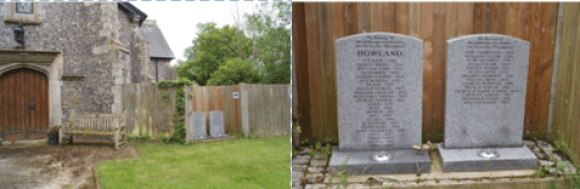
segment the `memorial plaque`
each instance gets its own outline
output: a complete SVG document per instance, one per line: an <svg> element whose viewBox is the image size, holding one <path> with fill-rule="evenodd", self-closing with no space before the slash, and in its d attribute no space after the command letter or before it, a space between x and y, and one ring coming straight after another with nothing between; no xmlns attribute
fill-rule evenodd
<svg viewBox="0 0 580 189"><path fill-rule="evenodd" d="M210 137L223 137L230 136L225 134L224 115L222 111L212 111L209 113L210 125Z"/></svg>
<svg viewBox="0 0 580 189"><path fill-rule="evenodd" d="M445 143L438 145L444 171L483 171L521 169L536 169L538 160L534 153L522 143L523 138L524 114L529 55L529 42L508 36L493 34L479 34L466 36L448 40L447 45L447 70L445 116Z"/></svg>
<svg viewBox="0 0 580 189"><path fill-rule="evenodd" d="M336 41L336 58L338 109L339 148L333 151L329 165L329 172L338 171L343 163L346 169L351 170L350 174L359 174L408 173L429 172L431 163L428 153L413 150L412 145L421 143L422 123L422 102L423 44L422 40L412 37L397 34L385 33L369 33L344 37Z"/></svg>
<svg viewBox="0 0 580 189"><path fill-rule="evenodd" d="M483 34L479 35L472 35L449 40L447 48L447 72L445 118L445 148L503 147L518 147L522 146L523 135L525 99L528 70L529 50L529 42L508 36L492 34Z"/></svg>
<svg viewBox="0 0 580 189"><path fill-rule="evenodd" d="M194 112L191 117L192 117L193 127L190 132L190 136L192 136L192 140L197 140L209 138L207 137L206 124L206 114L203 112Z"/></svg>
<svg viewBox="0 0 580 189"><path fill-rule="evenodd" d="M412 37L402 35L386 33L368 33L341 38L336 41L336 57L338 108L339 150L373 150L396 149L410 149L412 145L421 143L422 120L422 81L423 65L422 60L423 44L422 40Z"/></svg>

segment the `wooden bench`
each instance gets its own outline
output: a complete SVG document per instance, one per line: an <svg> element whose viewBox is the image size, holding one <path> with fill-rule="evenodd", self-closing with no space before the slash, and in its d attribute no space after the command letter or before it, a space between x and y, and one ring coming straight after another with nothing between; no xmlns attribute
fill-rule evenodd
<svg viewBox="0 0 580 189"><path fill-rule="evenodd" d="M126 111L122 114L75 114L73 111L70 116L69 122L59 128L59 144L62 144L63 137L69 137L69 141L71 144L74 136L111 136L114 144L114 149L119 149L120 145L124 144L125 137L126 117Z"/></svg>

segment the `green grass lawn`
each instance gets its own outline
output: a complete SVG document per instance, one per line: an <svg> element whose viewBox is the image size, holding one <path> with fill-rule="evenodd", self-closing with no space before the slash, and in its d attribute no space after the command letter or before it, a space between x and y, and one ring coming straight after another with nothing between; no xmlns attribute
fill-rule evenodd
<svg viewBox="0 0 580 189"><path fill-rule="evenodd" d="M102 162L97 165L98 174L102 188L106 189L113 188L290 188L291 175L290 136L244 139L237 139L212 143L201 143L190 145L178 145L155 143L134 143L141 157L130 159Z"/></svg>

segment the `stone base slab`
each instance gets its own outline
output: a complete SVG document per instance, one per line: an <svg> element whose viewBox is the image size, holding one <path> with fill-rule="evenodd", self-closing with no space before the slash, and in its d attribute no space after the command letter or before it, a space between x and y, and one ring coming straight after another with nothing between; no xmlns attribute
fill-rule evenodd
<svg viewBox="0 0 580 189"><path fill-rule="evenodd" d="M370 174L392 174L415 173L419 172L424 173L429 173L431 166L431 161L427 152L412 150L394 150L384 151L389 153L390 157L388 161L380 162L371 159L371 156L380 151L341 151L335 147L329 163L329 173L334 173L334 171L349 170L351 175ZM348 159L344 167L339 166Z"/></svg>
<svg viewBox="0 0 580 189"><path fill-rule="evenodd" d="M478 154L483 148L465 149L446 149L442 143L438 145L441 164L444 172L450 172L481 171L504 170L531 169L536 169L538 162L538 160L534 153L528 148L524 146L520 147L504 148L494 148L499 155L497 158L490 159L478 156Z"/></svg>
<svg viewBox="0 0 580 189"><path fill-rule="evenodd" d="M188 142L190 143L208 143L222 141L230 140L236 138L233 136L229 136L225 137L226 136L222 137L207 137L203 139L196 140L192 140Z"/></svg>
<svg viewBox="0 0 580 189"><path fill-rule="evenodd" d="M231 136L227 134L223 134L219 136L209 136L209 138L215 139L224 138L228 138Z"/></svg>

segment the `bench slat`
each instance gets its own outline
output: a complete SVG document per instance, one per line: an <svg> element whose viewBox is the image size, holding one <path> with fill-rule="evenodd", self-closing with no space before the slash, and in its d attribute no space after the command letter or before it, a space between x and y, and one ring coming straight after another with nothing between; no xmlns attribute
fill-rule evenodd
<svg viewBox="0 0 580 189"><path fill-rule="evenodd" d="M63 130L63 133L66 134L84 135L96 135L111 136L115 135L115 132L109 132L91 131L71 131Z"/></svg>

